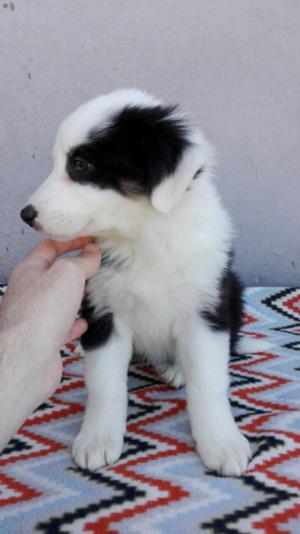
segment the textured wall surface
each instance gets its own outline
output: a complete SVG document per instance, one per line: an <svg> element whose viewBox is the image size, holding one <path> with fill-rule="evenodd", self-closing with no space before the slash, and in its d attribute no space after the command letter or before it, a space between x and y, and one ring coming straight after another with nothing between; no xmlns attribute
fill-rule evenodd
<svg viewBox="0 0 300 534"><path fill-rule="evenodd" d="M62 118L85 100L118 87L137 86L171 102L179 102L190 112L218 149L219 162L218 179L219 188L236 224L236 266L247 284L300 285L299 204L300 135L299 131L300 87L300 2L295 0L157 0L15 0L0 4L0 181L0 279L5 281L9 269L37 240L37 236L20 221L18 213L30 194L48 174L51 168L51 151L56 130Z"/></svg>

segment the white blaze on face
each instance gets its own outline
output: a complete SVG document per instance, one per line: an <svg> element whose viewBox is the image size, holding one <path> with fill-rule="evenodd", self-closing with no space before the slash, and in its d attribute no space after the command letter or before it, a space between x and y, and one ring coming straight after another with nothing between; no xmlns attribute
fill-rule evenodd
<svg viewBox="0 0 300 534"><path fill-rule="evenodd" d="M40 229L46 234L55 237L71 237L76 235L81 232L88 223L89 219L89 214L84 208L82 196L78 190L78 185L72 182L65 176L60 176L52 173L32 197L29 202L37 210L36 225Z"/></svg>

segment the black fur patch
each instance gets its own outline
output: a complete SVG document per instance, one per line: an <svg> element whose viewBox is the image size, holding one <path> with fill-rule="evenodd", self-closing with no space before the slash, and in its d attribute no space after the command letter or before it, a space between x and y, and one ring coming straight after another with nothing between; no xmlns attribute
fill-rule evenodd
<svg viewBox="0 0 300 534"><path fill-rule="evenodd" d="M81 341L82 347L86 350L90 350L98 348L106 343L110 337L113 332L113 313L106 313L99 317L96 317L94 307L90 305L87 299L84 299L82 304L80 316L85 319L88 323L88 328L86 332L81 336Z"/></svg>
<svg viewBox="0 0 300 534"><path fill-rule="evenodd" d="M219 300L214 309L203 311L201 315L205 318L214 330L226 331L227 329L230 333L230 346L232 351L238 338L238 334L242 324L243 314L243 295L242 286L236 274L229 268L224 273L220 283L219 296Z"/></svg>
<svg viewBox="0 0 300 534"><path fill-rule="evenodd" d="M185 149L190 145L187 139L188 128L182 118L176 116L174 106L164 107L160 106L148 107L127 106L120 112L115 115L111 124L107 128L91 131L86 142L72 149L68 155L66 171L72 180L84 184L92 184L101 188L111 188L127 196L142 195L149 195L165 176L172 174L175 170Z"/></svg>

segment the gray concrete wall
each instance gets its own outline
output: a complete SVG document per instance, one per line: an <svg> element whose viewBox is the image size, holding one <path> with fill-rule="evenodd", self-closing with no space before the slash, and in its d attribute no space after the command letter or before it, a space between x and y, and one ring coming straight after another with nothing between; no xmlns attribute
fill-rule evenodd
<svg viewBox="0 0 300 534"><path fill-rule="evenodd" d="M20 222L18 213L29 195L47 175L51 167L51 151L55 133L61 119L78 105L91 97L118 87L133 86L146 89L168 101L181 103L184 108L191 111L199 124L218 148L219 158L219 187L237 225L236 266L247 284L300 285L299 208L299 171L300 167L299 102L300 70L299 57L300 35L300 0L13 0L2 0L0 7L0 156L1 160L0 173L0 279L5 280L11 267L37 241L37 236Z"/></svg>

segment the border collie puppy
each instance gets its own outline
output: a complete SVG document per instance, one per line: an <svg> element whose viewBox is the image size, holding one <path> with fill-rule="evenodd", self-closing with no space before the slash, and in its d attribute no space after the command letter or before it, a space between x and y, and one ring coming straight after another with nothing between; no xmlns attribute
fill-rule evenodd
<svg viewBox="0 0 300 534"><path fill-rule="evenodd" d="M231 412L228 396L228 363L230 350L235 350L242 316L242 296L239 281L231 270L232 226L212 181L213 150L200 132L173 106L166 106L142 91L130 89L116 91L96 98L82 106L64 120L59 128L54 149L54 167L49 177L31 198L20 214L26 222L50 237L63 240L79 236L96 236L102 251L102 265L99 271L88 283L82 314L88 321L89 327L81 340L85 355L85 377L88 393L88 399L82 427L73 445L73 456L79 466L93 470L117 461L121 454L126 426L127 392L127 370L133 351L144 355L161 373L164 380L176 386L186 383L187 402L193 436L201 459L207 467L223 475L237 476L245 472L251 452L248 442L240 432Z"/></svg>

